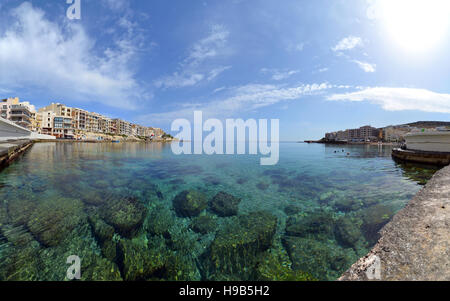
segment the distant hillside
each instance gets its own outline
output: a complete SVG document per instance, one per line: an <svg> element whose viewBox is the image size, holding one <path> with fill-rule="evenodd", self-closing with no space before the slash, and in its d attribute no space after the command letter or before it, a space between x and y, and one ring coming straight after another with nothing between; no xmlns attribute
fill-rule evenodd
<svg viewBox="0 0 450 301"><path fill-rule="evenodd" d="M405 124L412 127L423 128L433 128L437 127L448 126L450 127L450 122L440 121L419 121L417 122Z"/></svg>

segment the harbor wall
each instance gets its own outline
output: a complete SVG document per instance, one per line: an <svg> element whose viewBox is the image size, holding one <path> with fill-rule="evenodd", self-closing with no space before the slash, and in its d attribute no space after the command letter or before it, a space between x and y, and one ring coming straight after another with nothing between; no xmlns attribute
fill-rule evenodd
<svg viewBox="0 0 450 301"><path fill-rule="evenodd" d="M26 139L28 140L21 140L6 142L1 142L0 145L0 170L4 167L6 166L16 159L28 149L33 145L33 141Z"/></svg>
<svg viewBox="0 0 450 301"><path fill-rule="evenodd" d="M381 237L373 249L364 257L360 259L338 279L342 281L359 280L363 281L370 280L380 280L384 281L399 280L421 280L425 281L438 280L450 281L450 166L438 171L422 190L420 190L404 209L394 216L393 220L386 225L380 232Z"/></svg>

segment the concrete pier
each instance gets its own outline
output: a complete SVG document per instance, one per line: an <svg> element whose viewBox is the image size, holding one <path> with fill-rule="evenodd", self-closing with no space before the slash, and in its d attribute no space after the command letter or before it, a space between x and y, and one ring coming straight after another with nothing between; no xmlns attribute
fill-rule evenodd
<svg viewBox="0 0 450 301"><path fill-rule="evenodd" d="M405 208L398 213L380 232L381 236L380 240L368 255L360 259L348 270L343 274L339 280L381 280L385 281L392 280L421 280L425 281L432 280L450 280L450 167L445 167L436 173L424 188L420 191L416 195ZM374 277L376 268L379 272L378 277Z"/></svg>
<svg viewBox="0 0 450 301"><path fill-rule="evenodd" d="M9 164L30 147L32 146L33 142L30 140L14 140L16 141L0 142L0 169Z"/></svg>

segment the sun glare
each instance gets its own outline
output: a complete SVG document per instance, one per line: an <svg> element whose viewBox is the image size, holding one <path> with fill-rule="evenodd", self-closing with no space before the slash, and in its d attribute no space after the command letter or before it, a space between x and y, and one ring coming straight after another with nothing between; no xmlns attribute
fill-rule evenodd
<svg viewBox="0 0 450 301"><path fill-rule="evenodd" d="M450 17L450 0L381 0L379 10L383 23L391 38L399 46L412 53L422 53L436 47L441 41L447 37Z"/></svg>

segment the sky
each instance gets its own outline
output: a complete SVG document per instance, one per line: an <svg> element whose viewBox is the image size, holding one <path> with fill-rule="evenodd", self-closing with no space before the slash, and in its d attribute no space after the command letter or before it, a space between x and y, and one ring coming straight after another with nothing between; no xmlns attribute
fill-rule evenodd
<svg viewBox="0 0 450 301"><path fill-rule="evenodd" d="M446 0L318 0L312 1L278 0L169 0L81 0L81 20L67 19L66 12L70 5L64 0L36 0L30 1L0 0L0 98L17 97L30 102L38 108L53 102L58 102L148 126L160 127L169 132L173 121L178 118L192 119L194 110L202 111L204 118L280 119L280 140L294 141L321 138L327 132L367 125L379 127L423 120L450 121L450 2Z"/></svg>

